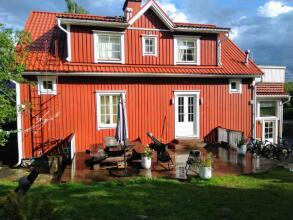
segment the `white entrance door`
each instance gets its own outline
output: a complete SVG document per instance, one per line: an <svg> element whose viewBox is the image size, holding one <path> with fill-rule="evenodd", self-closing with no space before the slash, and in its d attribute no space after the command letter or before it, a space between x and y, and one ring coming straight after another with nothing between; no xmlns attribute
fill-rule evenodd
<svg viewBox="0 0 293 220"><path fill-rule="evenodd" d="M273 143L276 143L276 122L274 121L264 121L263 126L263 139Z"/></svg>
<svg viewBox="0 0 293 220"><path fill-rule="evenodd" d="M185 92L179 93L175 93L175 134L176 138L193 137L198 137L199 135L199 129L198 125L199 119L199 93L197 92Z"/></svg>

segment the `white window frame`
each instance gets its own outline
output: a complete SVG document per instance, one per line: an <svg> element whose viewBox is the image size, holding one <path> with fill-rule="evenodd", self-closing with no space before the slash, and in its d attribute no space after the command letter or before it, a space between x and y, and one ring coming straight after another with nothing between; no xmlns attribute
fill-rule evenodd
<svg viewBox="0 0 293 220"><path fill-rule="evenodd" d="M119 63L124 64L125 62L125 33L123 32L102 31L98 31L94 30L94 62L97 63ZM99 39L99 35L105 35L120 36L120 44L121 42L120 49L120 60L109 60L99 59L98 46Z"/></svg>
<svg viewBox="0 0 293 220"><path fill-rule="evenodd" d="M143 56L157 56L158 54L158 37L155 35L146 35L142 36L142 44ZM149 38L154 39L154 44L155 42L154 48L154 52L153 54L147 53L146 54L145 45L145 40L147 39L151 39Z"/></svg>
<svg viewBox="0 0 293 220"><path fill-rule="evenodd" d="M115 95L123 95L123 98L126 102L126 91L96 91L96 99L97 107L96 105L97 111L97 130L110 129L115 129L117 125L116 123L107 124L103 124L102 125L101 120L100 97L104 95L114 96ZM110 108L110 113L111 115L112 108Z"/></svg>
<svg viewBox="0 0 293 220"><path fill-rule="evenodd" d="M57 95L57 77L55 76L39 76L37 77L38 83L38 95ZM52 81L52 85L53 89L44 89L43 85L44 81Z"/></svg>
<svg viewBox="0 0 293 220"><path fill-rule="evenodd" d="M280 110L278 106L279 106L279 101L273 100L259 100L257 103L257 120L274 120L279 118L279 114ZM275 102L276 106L275 105L276 114L275 116L271 116L261 117L260 114L260 103L262 102Z"/></svg>
<svg viewBox="0 0 293 220"><path fill-rule="evenodd" d="M201 52L200 45L200 37L198 36L174 36L174 65L200 65L200 59L201 55L200 50ZM196 54L197 59L196 61L184 62L178 61L178 55L177 51L178 40L191 40L195 41L197 47Z"/></svg>
<svg viewBox="0 0 293 220"><path fill-rule="evenodd" d="M229 93L232 94L241 94L242 92L242 79L230 79L229 82ZM233 84L231 83L236 83L237 87L240 87L236 90L232 90L231 85Z"/></svg>

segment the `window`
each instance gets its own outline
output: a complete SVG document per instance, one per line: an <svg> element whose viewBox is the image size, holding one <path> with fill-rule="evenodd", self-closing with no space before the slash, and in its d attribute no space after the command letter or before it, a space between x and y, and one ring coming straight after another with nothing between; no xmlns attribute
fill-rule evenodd
<svg viewBox="0 0 293 220"><path fill-rule="evenodd" d="M114 63L124 63L124 34L119 32L95 32L94 38L95 50L95 61L96 63L100 62L104 62L109 63L109 62Z"/></svg>
<svg viewBox="0 0 293 220"><path fill-rule="evenodd" d="M56 95L57 93L56 77L52 76L39 76L38 79L38 94L41 95Z"/></svg>
<svg viewBox="0 0 293 220"><path fill-rule="evenodd" d="M125 100L125 92L97 92L97 109L98 115L97 113L98 121L98 129L112 128L116 128L117 119L118 111L118 107L119 97L122 93Z"/></svg>
<svg viewBox="0 0 293 220"><path fill-rule="evenodd" d="M259 117L276 117L277 115L277 107L276 102L272 101L263 101L259 102Z"/></svg>
<svg viewBox="0 0 293 220"><path fill-rule="evenodd" d="M142 41L143 39L143 56L157 56L157 37L153 36L143 36Z"/></svg>
<svg viewBox="0 0 293 220"><path fill-rule="evenodd" d="M175 37L175 41L174 39L175 44L174 48L175 52L174 51L175 57L175 64L188 64L199 65L200 63L200 39L197 37Z"/></svg>
<svg viewBox="0 0 293 220"><path fill-rule="evenodd" d="M242 83L241 79L232 79L231 81L230 79L229 86L229 90L230 94L233 93L241 93L242 91Z"/></svg>

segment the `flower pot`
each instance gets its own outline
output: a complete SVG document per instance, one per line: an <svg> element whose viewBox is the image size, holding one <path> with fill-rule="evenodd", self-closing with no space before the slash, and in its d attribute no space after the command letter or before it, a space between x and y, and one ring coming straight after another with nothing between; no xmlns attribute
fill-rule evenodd
<svg viewBox="0 0 293 220"><path fill-rule="evenodd" d="M199 170L199 174L200 178L205 179L210 179L212 176L212 168L210 167L200 167Z"/></svg>
<svg viewBox="0 0 293 220"><path fill-rule="evenodd" d="M240 154L245 155L247 150L247 146L245 145L240 145L242 146L238 147L238 154Z"/></svg>
<svg viewBox="0 0 293 220"><path fill-rule="evenodd" d="M151 167L151 158L146 157L142 157L141 162L143 168L146 169L150 169Z"/></svg>

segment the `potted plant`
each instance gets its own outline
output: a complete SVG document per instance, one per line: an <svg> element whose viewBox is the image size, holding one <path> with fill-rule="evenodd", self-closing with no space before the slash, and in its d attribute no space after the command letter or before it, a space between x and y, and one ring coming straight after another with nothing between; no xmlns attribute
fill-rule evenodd
<svg viewBox="0 0 293 220"><path fill-rule="evenodd" d="M200 160L199 167L199 174L200 178L205 179L210 179L212 176L212 163L213 161L212 154L210 154L205 158Z"/></svg>
<svg viewBox="0 0 293 220"><path fill-rule="evenodd" d="M153 152L148 146L141 155L141 163L143 168L146 169L150 169L151 167L151 161L153 153Z"/></svg>
<svg viewBox="0 0 293 220"><path fill-rule="evenodd" d="M242 136L240 141L238 143L238 153L244 155L246 154L247 148L246 143L245 145L245 140L244 136Z"/></svg>

